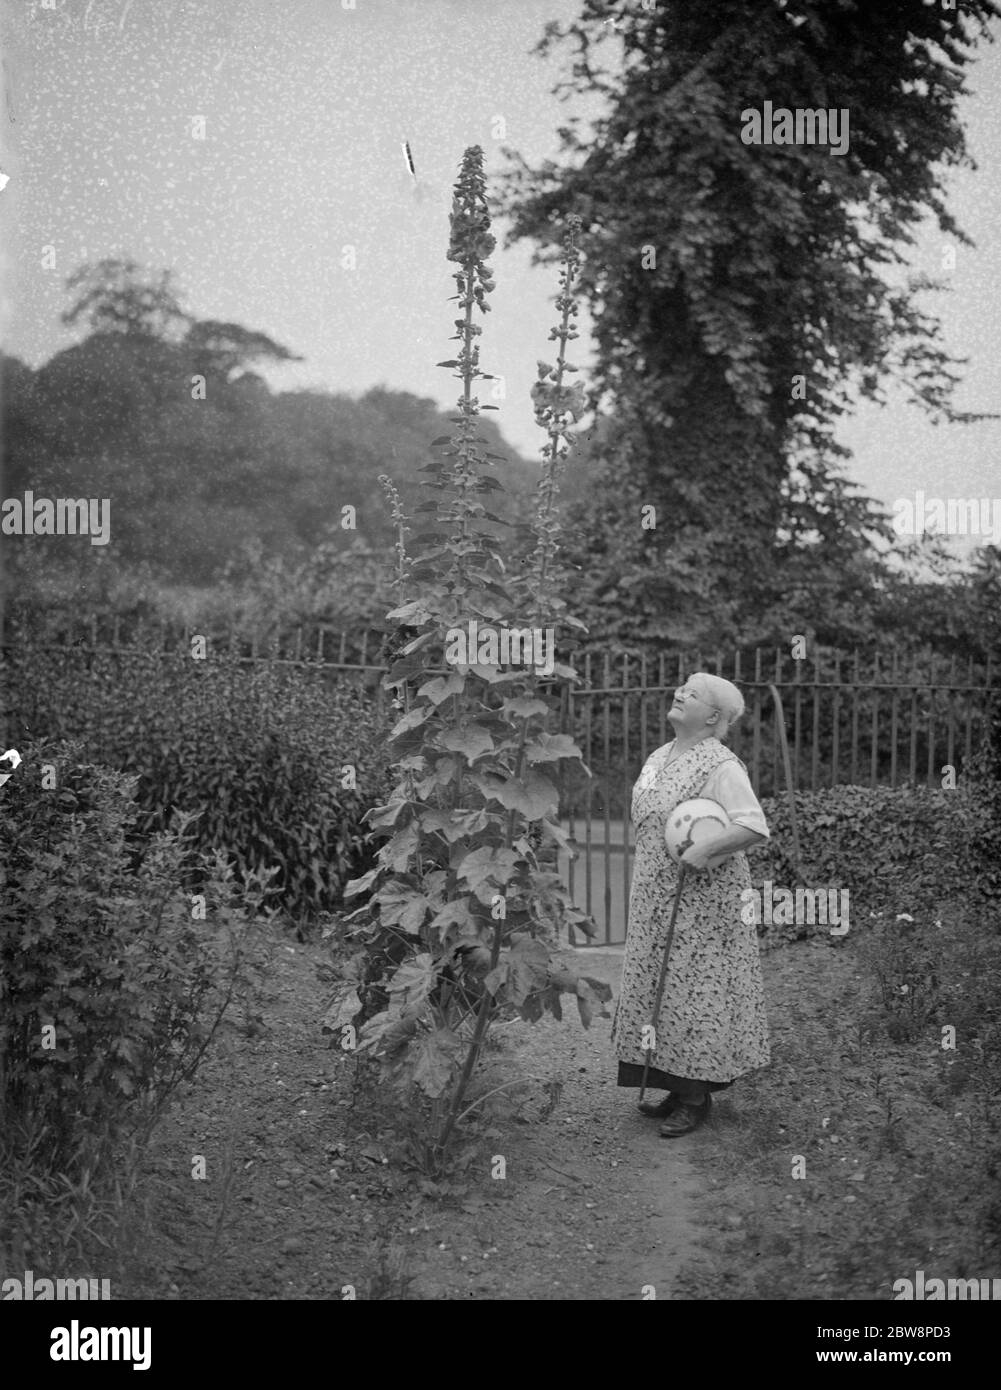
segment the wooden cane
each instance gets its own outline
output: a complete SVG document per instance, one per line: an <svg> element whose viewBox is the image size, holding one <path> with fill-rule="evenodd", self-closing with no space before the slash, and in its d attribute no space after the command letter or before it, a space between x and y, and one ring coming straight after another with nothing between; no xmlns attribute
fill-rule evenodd
<svg viewBox="0 0 1001 1390"><path fill-rule="evenodd" d="M656 1045L656 1029L659 1024L659 1018L666 978L666 973L682 891L688 868L682 861L679 866L679 874L677 888L675 894L653 1012L653 1026L655 1034L655 1048L647 1048L638 1104L642 1104L651 1061Z"/></svg>

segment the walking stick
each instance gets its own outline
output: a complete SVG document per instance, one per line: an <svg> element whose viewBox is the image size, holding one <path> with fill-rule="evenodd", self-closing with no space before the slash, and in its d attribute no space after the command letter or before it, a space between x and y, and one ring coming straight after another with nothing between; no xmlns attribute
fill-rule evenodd
<svg viewBox="0 0 1001 1390"><path fill-rule="evenodd" d="M682 862L679 866L679 875L672 910L653 1012L653 1027L656 1035L666 978L666 973L682 891L688 867ZM646 1054L638 1104L642 1103L645 1091L652 1056L655 1048L646 1049Z"/></svg>

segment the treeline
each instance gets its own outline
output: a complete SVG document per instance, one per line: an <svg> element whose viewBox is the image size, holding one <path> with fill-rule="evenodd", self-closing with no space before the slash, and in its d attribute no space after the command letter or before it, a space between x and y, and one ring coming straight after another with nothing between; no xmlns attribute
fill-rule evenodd
<svg viewBox="0 0 1001 1390"><path fill-rule="evenodd" d="M67 615L150 617L269 636L313 622L351 631L381 627L384 613L397 602L394 522L378 476L388 473L400 489L412 534L421 531L419 484L433 441L454 428L432 400L378 386L357 399L331 391L273 391L258 369L297 360L289 349L242 325L193 318L180 307L166 271L157 278L130 261L106 261L79 269L66 283L73 296L62 321L89 329L85 338L36 369L0 353L5 458L3 496L110 498L111 545L91 546L87 538L3 537L9 635ZM754 512L755 486L731 490L725 529L753 528L756 560L749 570L714 531L714 522L686 518L647 485L622 452L631 432L608 411L580 431L562 482L562 561L571 612L587 624L591 649L664 651L781 645L802 633L812 646L919 649L980 661L1001 647L1001 549L984 545L968 564L957 561L934 537L888 547L863 519L867 499L845 502L847 484L817 483L812 506L829 507L837 525L829 535L811 511L786 536ZM502 487L485 499L492 512L509 521L525 520L534 506L539 464L507 447L491 414L477 421ZM714 467L708 435L687 470L694 480ZM502 541L509 570L522 563L517 531ZM645 526L655 498L656 527Z"/></svg>
<svg viewBox="0 0 1001 1390"><path fill-rule="evenodd" d="M432 439L451 431L447 416L429 399L377 386L358 399L330 390L273 391L256 368L297 359L286 348L239 325L192 319L181 310L165 279L155 283L133 263L109 262L78 272L68 283L79 293L63 321L84 321L91 333L35 370L9 355L1 358L5 435L4 496L111 498L112 557L117 566L148 567L167 583L209 585L246 556L300 561L334 531L347 547L354 539L378 548L393 541L392 520L377 477L389 473L410 502ZM492 453L500 455L506 493L498 493L498 513L513 519L530 506L539 467L507 446L494 420L484 415L481 430Z"/></svg>

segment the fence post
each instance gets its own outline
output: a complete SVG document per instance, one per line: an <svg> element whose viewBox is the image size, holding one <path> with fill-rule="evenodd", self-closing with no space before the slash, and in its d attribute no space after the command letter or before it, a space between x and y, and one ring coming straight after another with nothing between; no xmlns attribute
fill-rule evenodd
<svg viewBox="0 0 1001 1390"><path fill-rule="evenodd" d="M624 652L622 674L622 743L623 747L622 768L622 797L619 814L621 819L622 855L623 921L627 921L629 898L628 822L631 797L631 788L634 777L631 772L630 757L630 721L629 708L631 691L628 684L630 669L629 655ZM611 924L609 920L608 931L608 941L610 942Z"/></svg>
<svg viewBox="0 0 1001 1390"><path fill-rule="evenodd" d="M899 662L899 652L894 648L892 661L891 716L891 733L890 738L891 748L890 782L892 787L897 787L897 762L898 722L899 714L898 710L899 690L898 680Z"/></svg>
<svg viewBox="0 0 1001 1390"><path fill-rule="evenodd" d="M778 717L773 708L772 766L771 770L773 795L778 795L780 783L778 767L780 757L779 740ZM782 655L781 648L777 646L774 650L775 666L773 679L775 687L781 691L782 677Z"/></svg>
<svg viewBox="0 0 1001 1390"><path fill-rule="evenodd" d="M832 705L832 771L831 784L832 788L838 786L840 775L840 699L841 677L841 655L840 651L835 654L834 665L834 687Z"/></svg>
<svg viewBox="0 0 1001 1390"><path fill-rule="evenodd" d="M870 774L870 786L876 787L877 783L878 759L878 699L879 699L877 682L879 673L879 654L877 650L873 656L873 683L871 688L872 694Z"/></svg>
<svg viewBox="0 0 1001 1390"><path fill-rule="evenodd" d="M917 785L918 712L918 686L914 681L913 663L912 666L910 725L909 756L909 780L912 787Z"/></svg>
<svg viewBox="0 0 1001 1390"><path fill-rule="evenodd" d="M929 713L926 782L929 787L933 785L935 757L934 749L935 737L936 690L935 681L935 660L930 645L926 649L929 662Z"/></svg>
<svg viewBox="0 0 1001 1390"><path fill-rule="evenodd" d="M761 648L755 647L754 684L753 738L752 747L753 784L756 791L760 793L761 747L761 714L762 692Z"/></svg>
<svg viewBox="0 0 1001 1390"><path fill-rule="evenodd" d="M604 776L603 780L604 834L603 852L605 873L603 894L605 917L605 931L606 945L610 940L611 912L611 888L609 859L610 819L610 801L611 723L610 698L611 680L611 661L610 654L606 652L604 656L602 686L603 720L603 758Z"/></svg>
<svg viewBox="0 0 1001 1390"><path fill-rule="evenodd" d="M811 791L817 791L819 783L820 710L821 698L821 654L819 648L815 648L813 680L813 708L811 766Z"/></svg>
<svg viewBox="0 0 1001 1390"><path fill-rule="evenodd" d="M592 885L591 862L593 798L594 777L588 777L585 786L584 832L585 842L585 910L593 919L595 915L592 906ZM586 752L585 761L590 765L593 755L593 698L589 696L585 702L585 722ZM585 659L585 678L589 692L593 688L592 655L588 652Z"/></svg>
<svg viewBox="0 0 1001 1390"><path fill-rule="evenodd" d="M858 750L859 728L859 655L857 647L854 651L854 663L852 691L851 748L850 781L852 785L857 784Z"/></svg>
<svg viewBox="0 0 1001 1390"><path fill-rule="evenodd" d="M950 661L949 687L947 694L947 708L948 714L946 764L955 766L955 703L954 699L956 691L955 681L956 675L956 660L954 653Z"/></svg>
<svg viewBox="0 0 1001 1390"><path fill-rule="evenodd" d="M798 789L802 779L802 685L803 659L794 659L793 666L794 725L795 771L796 785Z"/></svg>

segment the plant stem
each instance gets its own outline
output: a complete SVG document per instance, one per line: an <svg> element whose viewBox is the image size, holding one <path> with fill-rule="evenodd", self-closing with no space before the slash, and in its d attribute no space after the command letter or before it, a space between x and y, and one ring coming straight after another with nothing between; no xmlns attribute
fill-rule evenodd
<svg viewBox="0 0 1001 1390"><path fill-rule="evenodd" d="M457 1083L441 1135L435 1147L442 1154L445 1150L456 1121L458 1107L463 1098L478 1057L489 1019L493 998L488 989L484 988L473 1035L462 1072Z"/></svg>

